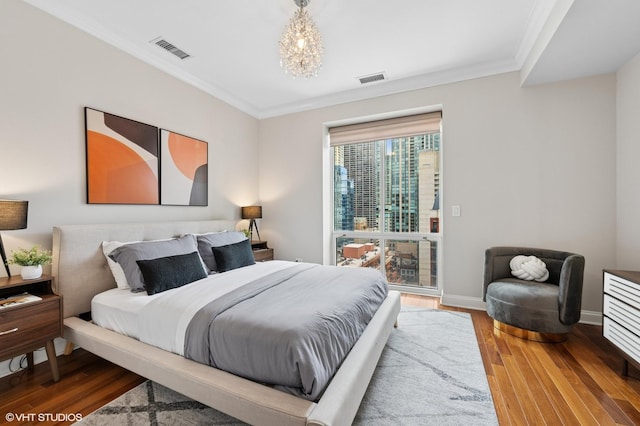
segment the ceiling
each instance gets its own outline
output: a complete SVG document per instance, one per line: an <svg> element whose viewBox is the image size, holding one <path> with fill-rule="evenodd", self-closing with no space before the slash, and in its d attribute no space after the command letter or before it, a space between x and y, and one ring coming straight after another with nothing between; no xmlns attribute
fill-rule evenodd
<svg viewBox="0 0 640 426"><path fill-rule="evenodd" d="M322 34L325 52L319 76L311 79L293 79L279 67L278 40L296 8L293 0L246 0L242 1L168 0L24 0L29 3L258 118L265 118L325 106L511 71L520 71L523 86L613 72L640 51L640 0L405 0L393 1L351 0L312 0L307 9ZM192 56L182 60L151 42L160 37ZM363 85L357 78L382 72L387 80Z"/></svg>

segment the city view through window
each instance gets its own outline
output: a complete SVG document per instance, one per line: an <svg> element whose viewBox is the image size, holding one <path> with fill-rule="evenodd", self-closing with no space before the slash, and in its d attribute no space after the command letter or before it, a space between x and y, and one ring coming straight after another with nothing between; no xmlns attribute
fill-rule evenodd
<svg viewBox="0 0 640 426"><path fill-rule="evenodd" d="M333 146L334 190L333 205L334 219L335 261L337 265L348 267L369 267L383 270L390 284L434 290L438 288L438 246L441 239L439 216L440 164L440 132L416 136L388 139L377 141Z"/></svg>

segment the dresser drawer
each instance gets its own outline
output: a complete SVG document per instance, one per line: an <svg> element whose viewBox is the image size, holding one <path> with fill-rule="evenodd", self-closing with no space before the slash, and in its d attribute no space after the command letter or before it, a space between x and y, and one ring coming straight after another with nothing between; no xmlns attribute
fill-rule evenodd
<svg viewBox="0 0 640 426"><path fill-rule="evenodd" d="M637 284L620 277L608 273L604 273L604 293L608 294L634 308L640 310L640 286Z"/></svg>
<svg viewBox="0 0 640 426"><path fill-rule="evenodd" d="M633 359L635 362L640 363L640 337L632 333L619 324L618 324L607 317L603 317L603 336L609 340L629 357Z"/></svg>
<svg viewBox="0 0 640 426"><path fill-rule="evenodd" d="M30 303L17 307L0 310L0 357L9 353L13 353L22 349L40 342L44 342L59 336L61 332L60 305L60 297L56 297Z"/></svg>
<svg viewBox="0 0 640 426"><path fill-rule="evenodd" d="M603 302L603 314L615 322L619 324L633 333L640 336L640 310L637 309L617 299L605 294Z"/></svg>

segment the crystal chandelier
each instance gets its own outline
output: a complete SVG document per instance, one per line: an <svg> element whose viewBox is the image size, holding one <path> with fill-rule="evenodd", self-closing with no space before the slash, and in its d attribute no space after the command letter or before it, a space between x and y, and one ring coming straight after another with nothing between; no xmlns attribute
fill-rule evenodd
<svg viewBox="0 0 640 426"><path fill-rule="evenodd" d="M299 76L307 78L317 76L319 70L322 64L321 59L323 52L322 40L319 31L310 16L303 8L309 4L310 0L294 0L294 2L299 8L289 23L283 34L279 43L280 51L280 66L284 68L286 73L290 74L295 78Z"/></svg>

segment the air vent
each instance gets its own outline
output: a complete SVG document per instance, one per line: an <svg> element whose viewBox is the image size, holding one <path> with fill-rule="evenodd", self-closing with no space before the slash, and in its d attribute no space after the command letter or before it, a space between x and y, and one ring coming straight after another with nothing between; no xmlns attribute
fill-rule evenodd
<svg viewBox="0 0 640 426"><path fill-rule="evenodd" d="M155 44L173 54L181 59L185 59L191 56L171 43L161 37L153 40L150 42Z"/></svg>
<svg viewBox="0 0 640 426"><path fill-rule="evenodd" d="M370 75L358 77L359 80L361 84L366 84L378 81L381 81L386 80L386 75L383 72Z"/></svg>

